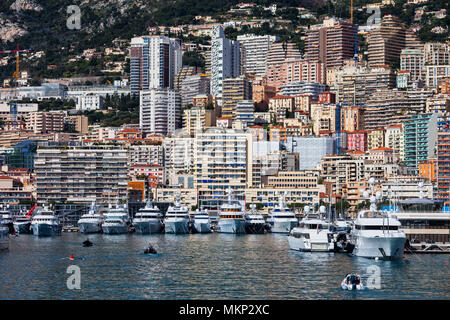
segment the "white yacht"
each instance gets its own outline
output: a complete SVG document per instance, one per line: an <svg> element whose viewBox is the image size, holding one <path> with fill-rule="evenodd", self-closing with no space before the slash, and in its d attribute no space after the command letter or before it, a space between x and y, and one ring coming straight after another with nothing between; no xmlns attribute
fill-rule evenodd
<svg viewBox="0 0 450 320"><path fill-rule="evenodd" d="M114 207L110 204L107 210L104 215L104 220L102 224L102 229L103 233L108 234L124 234L128 233L130 223L129 216L126 203L125 205L116 204Z"/></svg>
<svg viewBox="0 0 450 320"><path fill-rule="evenodd" d="M78 226L81 233L100 233L102 230L102 224L104 220L103 215L99 212L99 208L96 206L95 202L92 202L91 206L87 214L82 215L80 219L78 221Z"/></svg>
<svg viewBox="0 0 450 320"><path fill-rule="evenodd" d="M6 206L2 205L2 206L0 209L0 216L2 216L2 224L6 227L8 228L8 232L11 234L15 233L14 232L14 228L13 219L10 213L9 209L9 205Z"/></svg>
<svg viewBox="0 0 450 320"><path fill-rule="evenodd" d="M164 221L165 233L182 234L189 233L189 229L190 217L188 208L180 205L180 201L181 195L179 192L176 197L175 205L168 208Z"/></svg>
<svg viewBox="0 0 450 320"><path fill-rule="evenodd" d="M0 251L9 249L9 231L7 227L3 225L2 216L0 216Z"/></svg>
<svg viewBox="0 0 450 320"><path fill-rule="evenodd" d="M350 238L351 242L354 246L353 255L368 258L379 258L387 260L398 259L403 257L405 245L406 237L405 233L398 228L402 225L396 216L385 211L377 210L376 201L381 198L381 193L377 192L376 196L373 195L373 188L374 180L372 177L369 181L372 188L372 195L370 198L371 205L369 210L363 210L359 212L357 217L354 222L354 225L350 234Z"/></svg>
<svg viewBox="0 0 450 320"><path fill-rule="evenodd" d="M193 231L197 233L207 233L211 232L211 223L208 211L207 209L203 210L201 210L197 209L194 215L193 222Z"/></svg>
<svg viewBox="0 0 450 320"><path fill-rule="evenodd" d="M163 219L163 215L157 206L152 204L151 200L149 199L146 204L146 206L140 209L136 214L133 220L133 224L135 228L137 233L145 234L160 233L163 231L164 225Z"/></svg>
<svg viewBox="0 0 450 320"><path fill-rule="evenodd" d="M245 218L245 214L241 205L238 200L232 199L232 189L227 189L228 197L228 201L221 205L219 213L219 218L217 226L217 231L221 233L229 233L242 234L246 232L245 229L246 222Z"/></svg>
<svg viewBox="0 0 450 320"><path fill-rule="evenodd" d="M32 216L31 227L32 231L34 235L39 236L48 236L61 235L62 225L59 220L59 218L55 215L53 211L48 208L49 207L43 206L45 207L38 207L36 210L36 214Z"/></svg>
<svg viewBox="0 0 450 320"><path fill-rule="evenodd" d="M271 233L289 233L292 229L298 225L298 220L295 215L286 205L284 199L287 194L286 192L282 194L279 194L279 203L271 212L267 220L269 224Z"/></svg>
<svg viewBox="0 0 450 320"><path fill-rule="evenodd" d="M309 217L309 207L306 205L305 210L306 216L300 222L299 226L292 229L288 237L288 241L291 249L301 251L308 251L312 252L319 251L333 251L334 248L333 233L330 229L331 223L325 221L322 217L326 210L326 209L323 205L319 208L321 214L318 218Z"/></svg>
<svg viewBox="0 0 450 320"><path fill-rule="evenodd" d="M256 209L256 205L251 203L250 208L250 212L245 215L246 221L246 233L251 234L262 234L265 232L266 228L266 223L262 214L258 213Z"/></svg>
<svg viewBox="0 0 450 320"><path fill-rule="evenodd" d="M13 223L14 227L14 231L18 234L26 234L31 233L31 225L32 217L25 214L21 214L21 215L16 217Z"/></svg>

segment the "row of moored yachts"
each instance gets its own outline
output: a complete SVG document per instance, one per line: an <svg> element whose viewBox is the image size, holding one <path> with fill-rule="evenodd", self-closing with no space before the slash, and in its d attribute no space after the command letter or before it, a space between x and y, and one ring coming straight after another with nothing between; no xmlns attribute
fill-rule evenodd
<svg viewBox="0 0 450 320"><path fill-rule="evenodd" d="M403 255L406 237L403 231L399 230L400 223L395 216L376 209L376 205L372 203L371 208L360 212L354 221L346 220L331 221L326 219L326 207L319 207L319 214L310 213L309 207L304 207L306 216L299 221L293 212L286 206L283 194L279 198L279 204L271 211L266 221L263 216L256 211L254 204L248 213L244 210L239 201L232 198L231 191L228 191L228 200L220 207L219 216L217 224L213 224L207 210L197 210L192 216L187 207L180 205L180 199L178 195L174 206L169 207L165 216L161 212L159 208L150 201L136 213L134 219L130 219L126 205L111 205L102 213L94 203L87 214L81 216L78 225L81 233L126 234L134 228L137 233L149 234L162 232L176 234L215 232L240 234L249 233L263 233L267 232L288 234L288 241L291 249L302 251L332 251L348 252L361 257L389 259L401 258ZM51 236L61 234L62 226L58 216L51 210L46 207L39 207L31 219L24 216L12 219L7 210L3 210L0 214L0 250L8 246L9 233L32 233L38 236Z"/></svg>

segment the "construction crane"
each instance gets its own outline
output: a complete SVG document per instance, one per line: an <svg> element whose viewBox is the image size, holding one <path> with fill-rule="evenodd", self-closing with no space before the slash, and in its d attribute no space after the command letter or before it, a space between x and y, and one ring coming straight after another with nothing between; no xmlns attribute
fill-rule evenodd
<svg viewBox="0 0 450 320"><path fill-rule="evenodd" d="M10 50L0 51L0 53L10 54L11 53L15 53L16 55L16 69L13 75L14 78L19 79L20 75L19 57L20 53L25 52L30 52L30 50L28 49L24 49L20 50L19 47L18 43L17 45L17 49L15 50Z"/></svg>

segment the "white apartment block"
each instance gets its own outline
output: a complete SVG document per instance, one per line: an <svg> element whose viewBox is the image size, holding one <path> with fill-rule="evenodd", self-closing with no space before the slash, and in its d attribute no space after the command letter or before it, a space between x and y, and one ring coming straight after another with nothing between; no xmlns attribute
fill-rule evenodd
<svg viewBox="0 0 450 320"><path fill-rule="evenodd" d="M212 27L211 65L211 94L218 98L218 103L221 104L222 92L222 83L224 79L238 77L240 69L240 49L239 42L226 39L224 34L224 30L222 26L218 25Z"/></svg>
<svg viewBox="0 0 450 320"><path fill-rule="evenodd" d="M242 196L246 188L252 186L253 167L252 138L252 134L241 130L221 128L207 128L196 135L194 155L195 159L195 184L199 191L199 202L209 208L217 208L219 198L225 196L225 192L229 187L234 191L236 196Z"/></svg>
<svg viewBox="0 0 450 320"><path fill-rule="evenodd" d="M241 48L241 74L253 74L256 76L264 76L266 72L267 58L267 53L274 42L278 40L278 36L272 36L268 35L262 36L258 36L251 34L247 34L245 35L239 35L237 38Z"/></svg>
<svg viewBox="0 0 450 320"><path fill-rule="evenodd" d="M128 157L129 165L134 164L151 164L155 165L164 166L164 149L162 145L130 145L128 149Z"/></svg>
<svg viewBox="0 0 450 320"><path fill-rule="evenodd" d="M88 95L78 96L76 99L76 110L87 111L94 110L98 110L102 108L103 104L103 97L98 95L92 94L86 94Z"/></svg>
<svg viewBox="0 0 450 320"><path fill-rule="evenodd" d="M176 129L180 127L181 114L180 116L181 108L181 99L178 93L174 90L163 88L158 89L152 89L140 91L140 128L144 134L156 134L169 135L174 134Z"/></svg>

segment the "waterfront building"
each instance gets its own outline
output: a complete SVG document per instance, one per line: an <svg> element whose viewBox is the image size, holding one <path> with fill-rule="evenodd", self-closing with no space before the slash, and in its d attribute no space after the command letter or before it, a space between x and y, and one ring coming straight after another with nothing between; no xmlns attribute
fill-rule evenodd
<svg viewBox="0 0 450 320"><path fill-rule="evenodd" d="M174 133L177 128L180 128L181 124L181 100L179 95L176 91L165 88L163 89L151 89L140 92L140 128L145 135L150 134L155 134L169 135Z"/></svg>
<svg viewBox="0 0 450 320"><path fill-rule="evenodd" d="M66 201L82 203L89 203L93 201L101 205L108 205L112 200L127 201L127 153L125 149L108 146L97 146L93 147L81 146L69 146L59 147L42 145L38 147L34 164L35 168L37 200L41 203Z"/></svg>
<svg viewBox="0 0 450 320"><path fill-rule="evenodd" d="M195 141L195 149L194 153L195 161L195 174L196 186L198 190L200 205L204 205L208 208L217 208L221 204L217 201L225 196L225 190L231 188L239 199L243 200L243 194L246 188L252 186L252 178L253 174L252 169L253 160L252 143L252 134L241 130L222 128L207 128L196 134Z"/></svg>

